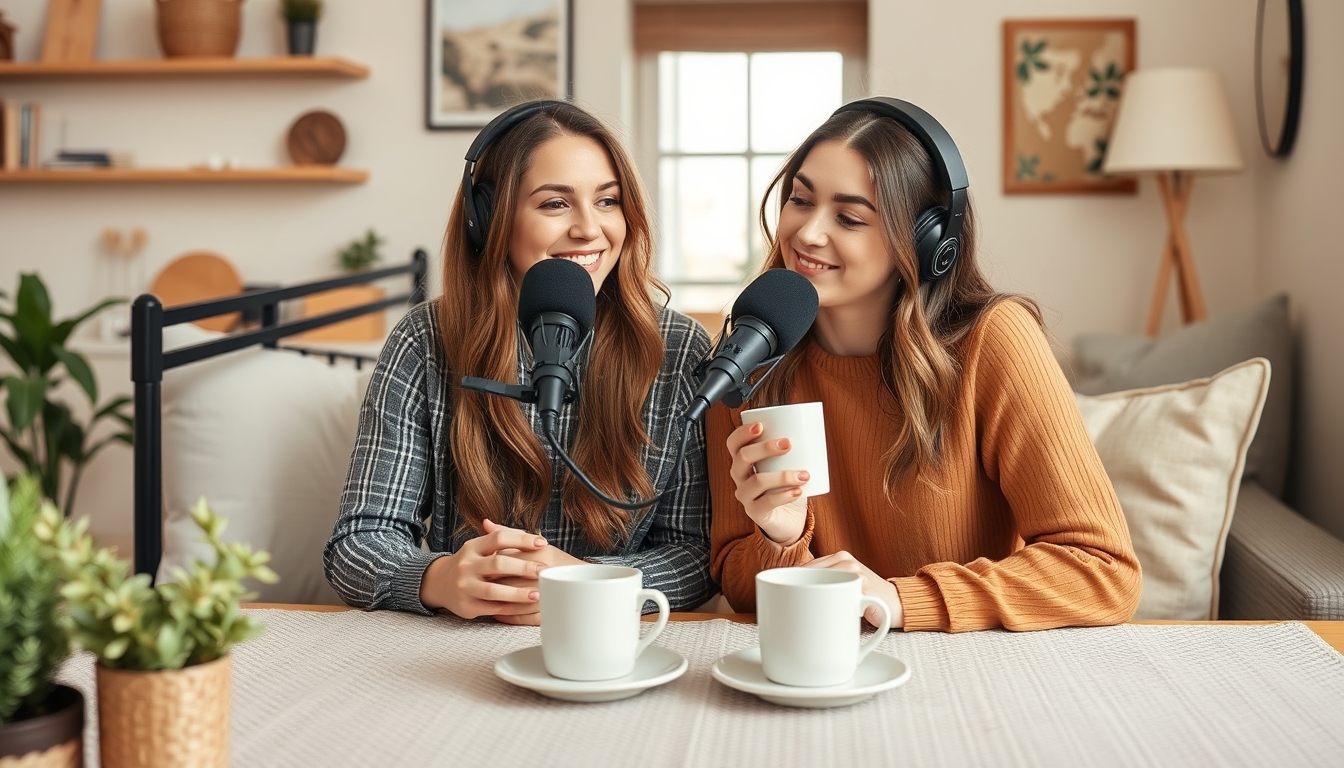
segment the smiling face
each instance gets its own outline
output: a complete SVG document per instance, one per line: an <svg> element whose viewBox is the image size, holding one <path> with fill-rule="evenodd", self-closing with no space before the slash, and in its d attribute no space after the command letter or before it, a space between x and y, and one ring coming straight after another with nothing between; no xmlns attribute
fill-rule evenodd
<svg viewBox="0 0 1344 768"><path fill-rule="evenodd" d="M615 168L605 149L594 139L583 136L561 135L537 147L520 182L509 247L509 265L518 284L531 266L547 258L567 258L590 272L596 293L616 265L626 238L627 226L621 203L621 190Z"/></svg>
<svg viewBox="0 0 1344 768"><path fill-rule="evenodd" d="M824 141L814 146L800 166L780 215L777 234L785 266L809 279L818 291L820 308L860 309L884 317L894 299L898 280L895 262L888 249L876 208L877 200L867 161L858 153L838 141Z"/></svg>

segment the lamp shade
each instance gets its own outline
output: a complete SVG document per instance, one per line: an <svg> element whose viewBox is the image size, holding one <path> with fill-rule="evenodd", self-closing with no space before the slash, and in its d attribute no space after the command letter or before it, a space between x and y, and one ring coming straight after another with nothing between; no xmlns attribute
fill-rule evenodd
<svg viewBox="0 0 1344 768"><path fill-rule="evenodd" d="M1212 70L1188 68L1137 70L1126 76L1118 114L1110 136L1103 171L1108 174L1121 174L1166 171L1227 172L1241 170L1243 163L1227 97L1219 74Z"/></svg>

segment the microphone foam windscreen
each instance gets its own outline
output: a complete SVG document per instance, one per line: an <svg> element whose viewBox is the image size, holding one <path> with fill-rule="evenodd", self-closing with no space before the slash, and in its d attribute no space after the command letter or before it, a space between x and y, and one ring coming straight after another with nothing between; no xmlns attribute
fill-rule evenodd
<svg viewBox="0 0 1344 768"><path fill-rule="evenodd" d="M580 336L586 335L593 325L596 313L594 283L585 269L563 258L548 258L532 266L525 275L520 291L518 307L518 318L525 328L537 315L546 312L562 313L575 319L580 327Z"/></svg>
<svg viewBox="0 0 1344 768"><path fill-rule="evenodd" d="M732 316L735 320L740 317L753 316L774 330L780 344L774 354L783 354L798 343L815 321L818 309L818 295L813 285L804 277L788 269L774 268L760 275L741 293L733 305Z"/></svg>

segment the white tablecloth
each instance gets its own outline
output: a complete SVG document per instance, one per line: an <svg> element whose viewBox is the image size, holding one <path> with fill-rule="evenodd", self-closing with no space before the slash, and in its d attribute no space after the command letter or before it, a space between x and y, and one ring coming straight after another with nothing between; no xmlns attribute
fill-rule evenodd
<svg viewBox="0 0 1344 768"><path fill-rule="evenodd" d="M680 679L627 700L602 704L562 703L510 685L492 674L497 657L540 642L538 629L382 612L317 613L262 610L253 612L268 625L263 637L235 649L231 744L234 766L772 766L880 766L1344 765L1344 658L1301 624L1250 626L1124 626L1022 633L994 631L958 635L893 633L878 649L910 664L914 675L905 685L848 708L814 710L784 709L720 685L708 671L716 658L756 644L756 627L721 621L670 623L658 642L688 657L690 668ZM85 691L90 707L86 739L90 766L97 763L92 660L86 653L68 660L60 677Z"/></svg>

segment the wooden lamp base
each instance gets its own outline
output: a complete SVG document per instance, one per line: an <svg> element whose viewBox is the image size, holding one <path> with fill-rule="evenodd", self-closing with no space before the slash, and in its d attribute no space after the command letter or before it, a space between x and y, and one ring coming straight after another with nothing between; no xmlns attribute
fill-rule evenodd
<svg viewBox="0 0 1344 768"><path fill-rule="evenodd" d="M1195 270L1189 240L1184 226L1193 180L1191 174L1175 171L1159 173L1157 177L1169 226L1169 232L1164 245L1146 331L1149 336L1156 336L1160 326L1172 271L1175 270L1181 316L1184 323L1206 320L1207 313Z"/></svg>

